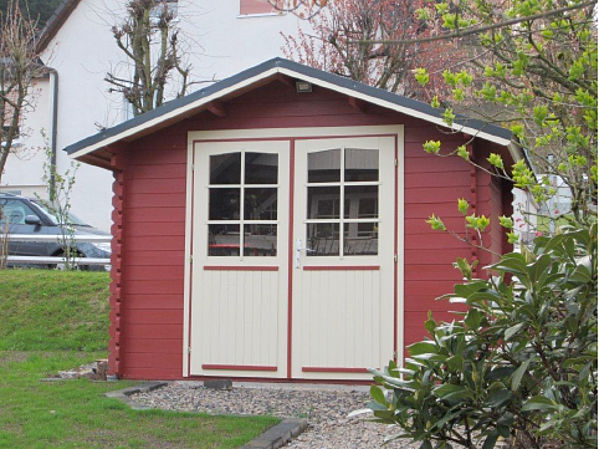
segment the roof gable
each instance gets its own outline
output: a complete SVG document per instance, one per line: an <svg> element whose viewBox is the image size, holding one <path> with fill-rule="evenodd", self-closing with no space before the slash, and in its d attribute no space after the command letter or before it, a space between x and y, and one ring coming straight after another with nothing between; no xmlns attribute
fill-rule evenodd
<svg viewBox="0 0 599 449"><path fill-rule="evenodd" d="M64 0L57 8L50 18L49 18L39 36L37 44L37 49L38 53L43 51L47 47L50 42L56 35L60 29L80 2L80 0Z"/></svg>
<svg viewBox="0 0 599 449"><path fill-rule="evenodd" d="M64 150L76 159L124 139L131 140L148 132L184 119L207 108L210 103L228 96L256 88L273 78L282 75L301 80L386 108L448 128L443 119L443 109L436 109L425 103L402 96L336 75L281 58L274 58L184 97L166 103L160 107L68 146ZM509 130L475 119L459 116L451 128L503 146L512 147L512 134Z"/></svg>

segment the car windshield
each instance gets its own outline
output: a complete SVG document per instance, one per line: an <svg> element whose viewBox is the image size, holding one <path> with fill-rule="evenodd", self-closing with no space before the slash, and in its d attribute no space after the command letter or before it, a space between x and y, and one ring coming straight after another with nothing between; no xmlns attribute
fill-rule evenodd
<svg viewBox="0 0 599 449"><path fill-rule="evenodd" d="M32 203L46 216L51 220L54 225L58 225L59 221L57 217L52 213L44 202L37 200L31 200ZM69 221L72 225L79 226L83 226L90 227L90 225L84 222L72 213L68 214Z"/></svg>

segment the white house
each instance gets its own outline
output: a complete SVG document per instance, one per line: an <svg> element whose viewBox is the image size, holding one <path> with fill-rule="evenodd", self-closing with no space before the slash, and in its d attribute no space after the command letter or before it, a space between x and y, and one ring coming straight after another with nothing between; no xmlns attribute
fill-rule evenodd
<svg viewBox="0 0 599 449"><path fill-rule="evenodd" d="M0 190L31 196L45 194L43 178L44 146L54 147L59 170L64 170L72 162L61 149L103 128L115 125L130 117L127 106L120 94L108 92L109 85L104 79L107 72L127 70L125 57L117 47L110 28L123 21L127 0L65 0L48 23L42 35L40 44L42 61L52 70L46 78L37 80L34 91L35 108L28 112L21 127L23 136L18 151L9 157L2 179ZM193 80L201 81L221 79L264 60L281 55L283 42L281 33L296 33L299 28L308 25L294 15L274 11L266 0L174 0L172 6L176 10L181 39L188 51L187 56L192 68ZM85 221L107 231L111 224L110 212L112 175L108 171L87 165L78 168L77 180L72 196L72 211Z"/></svg>

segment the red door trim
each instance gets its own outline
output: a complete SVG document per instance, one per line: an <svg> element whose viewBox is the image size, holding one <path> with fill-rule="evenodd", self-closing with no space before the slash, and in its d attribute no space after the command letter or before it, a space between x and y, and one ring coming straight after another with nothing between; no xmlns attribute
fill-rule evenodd
<svg viewBox="0 0 599 449"><path fill-rule="evenodd" d="M303 271L376 271L380 270L380 266L323 266L317 265L319 266L303 266Z"/></svg>
<svg viewBox="0 0 599 449"><path fill-rule="evenodd" d="M191 377L191 353L188 349L191 345L192 333L191 329L192 323L193 273L193 249L194 223L193 219L194 215L194 202L195 180L195 173L193 169L195 165L195 147L192 146L191 164L192 168L191 179L191 210L190 215L191 219L190 224L190 235L189 246L190 244L189 252L190 256L189 265L189 293L188 316L188 335L187 342L188 348L183 348L187 353L187 375Z"/></svg>
<svg viewBox="0 0 599 449"><path fill-rule="evenodd" d="M211 265L206 265L202 268L206 271L278 271L280 267L276 266L259 266L261 265L253 266L231 266L225 265L221 266Z"/></svg>
<svg viewBox="0 0 599 449"><path fill-rule="evenodd" d="M393 356L394 362L397 363L398 347L398 267L399 262L398 245L398 227L399 223L398 208L399 194L398 190L399 180L399 163L404 163L404 161L399 161L398 151L399 145L398 137L396 134L394 138L395 144L395 160L398 162L395 165L394 175L395 179L394 194L394 259L392 264L393 270L393 352L394 350Z"/></svg>
<svg viewBox="0 0 599 449"><path fill-rule="evenodd" d="M323 373L368 373L368 368L352 367L311 367L307 367L302 367L302 372Z"/></svg>
<svg viewBox="0 0 599 449"><path fill-rule="evenodd" d="M202 364L202 369L209 370L227 370L250 371L263 371L276 372L278 367L274 366L270 366L248 365L240 365L218 364Z"/></svg>
<svg viewBox="0 0 599 449"><path fill-rule="evenodd" d="M289 180L289 215L288 238L288 283L287 338L287 379L292 379L292 324L293 288L293 258L294 236L294 213L295 171L295 139L290 139L290 152L289 167L290 171Z"/></svg>

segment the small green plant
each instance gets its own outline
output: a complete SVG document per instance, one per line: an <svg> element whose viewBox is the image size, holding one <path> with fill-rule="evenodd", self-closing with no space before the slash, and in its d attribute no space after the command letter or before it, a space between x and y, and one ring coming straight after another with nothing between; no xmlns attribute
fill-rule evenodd
<svg viewBox="0 0 599 449"><path fill-rule="evenodd" d="M75 239L75 229L72 222L70 213L71 209L71 196L76 178L76 173L79 167L79 163L70 163L69 167L62 173L58 169L54 160L52 150L47 144L44 149L46 156L46 160L43 166L44 172L43 179L47 186L48 196L47 200L38 197L38 200L43 203L46 208L56 219L59 231L59 235L58 239L63 252L62 256L64 259L64 269L68 270L75 269L77 265L74 260L78 256ZM43 130L41 136L46 137Z"/></svg>
<svg viewBox="0 0 599 449"><path fill-rule="evenodd" d="M531 251L524 247L521 253L510 253L488 268L495 274L488 279L474 279L467 267L459 266L467 281L455 286L454 294L446 295L451 301L468 304L468 310L451 323L434 321L430 316L425 325L432 338L411 345L405 368L398 368L392 361L384 372L373 372L376 385L370 390L374 401L370 406L377 421L399 425L403 433L397 436L422 442L421 449L448 448L457 445L470 449L480 447L492 449L500 437L511 440L514 448L544 448L549 444L572 448L596 448L597 439L597 223L585 229L567 228L552 237L538 237Z"/></svg>

